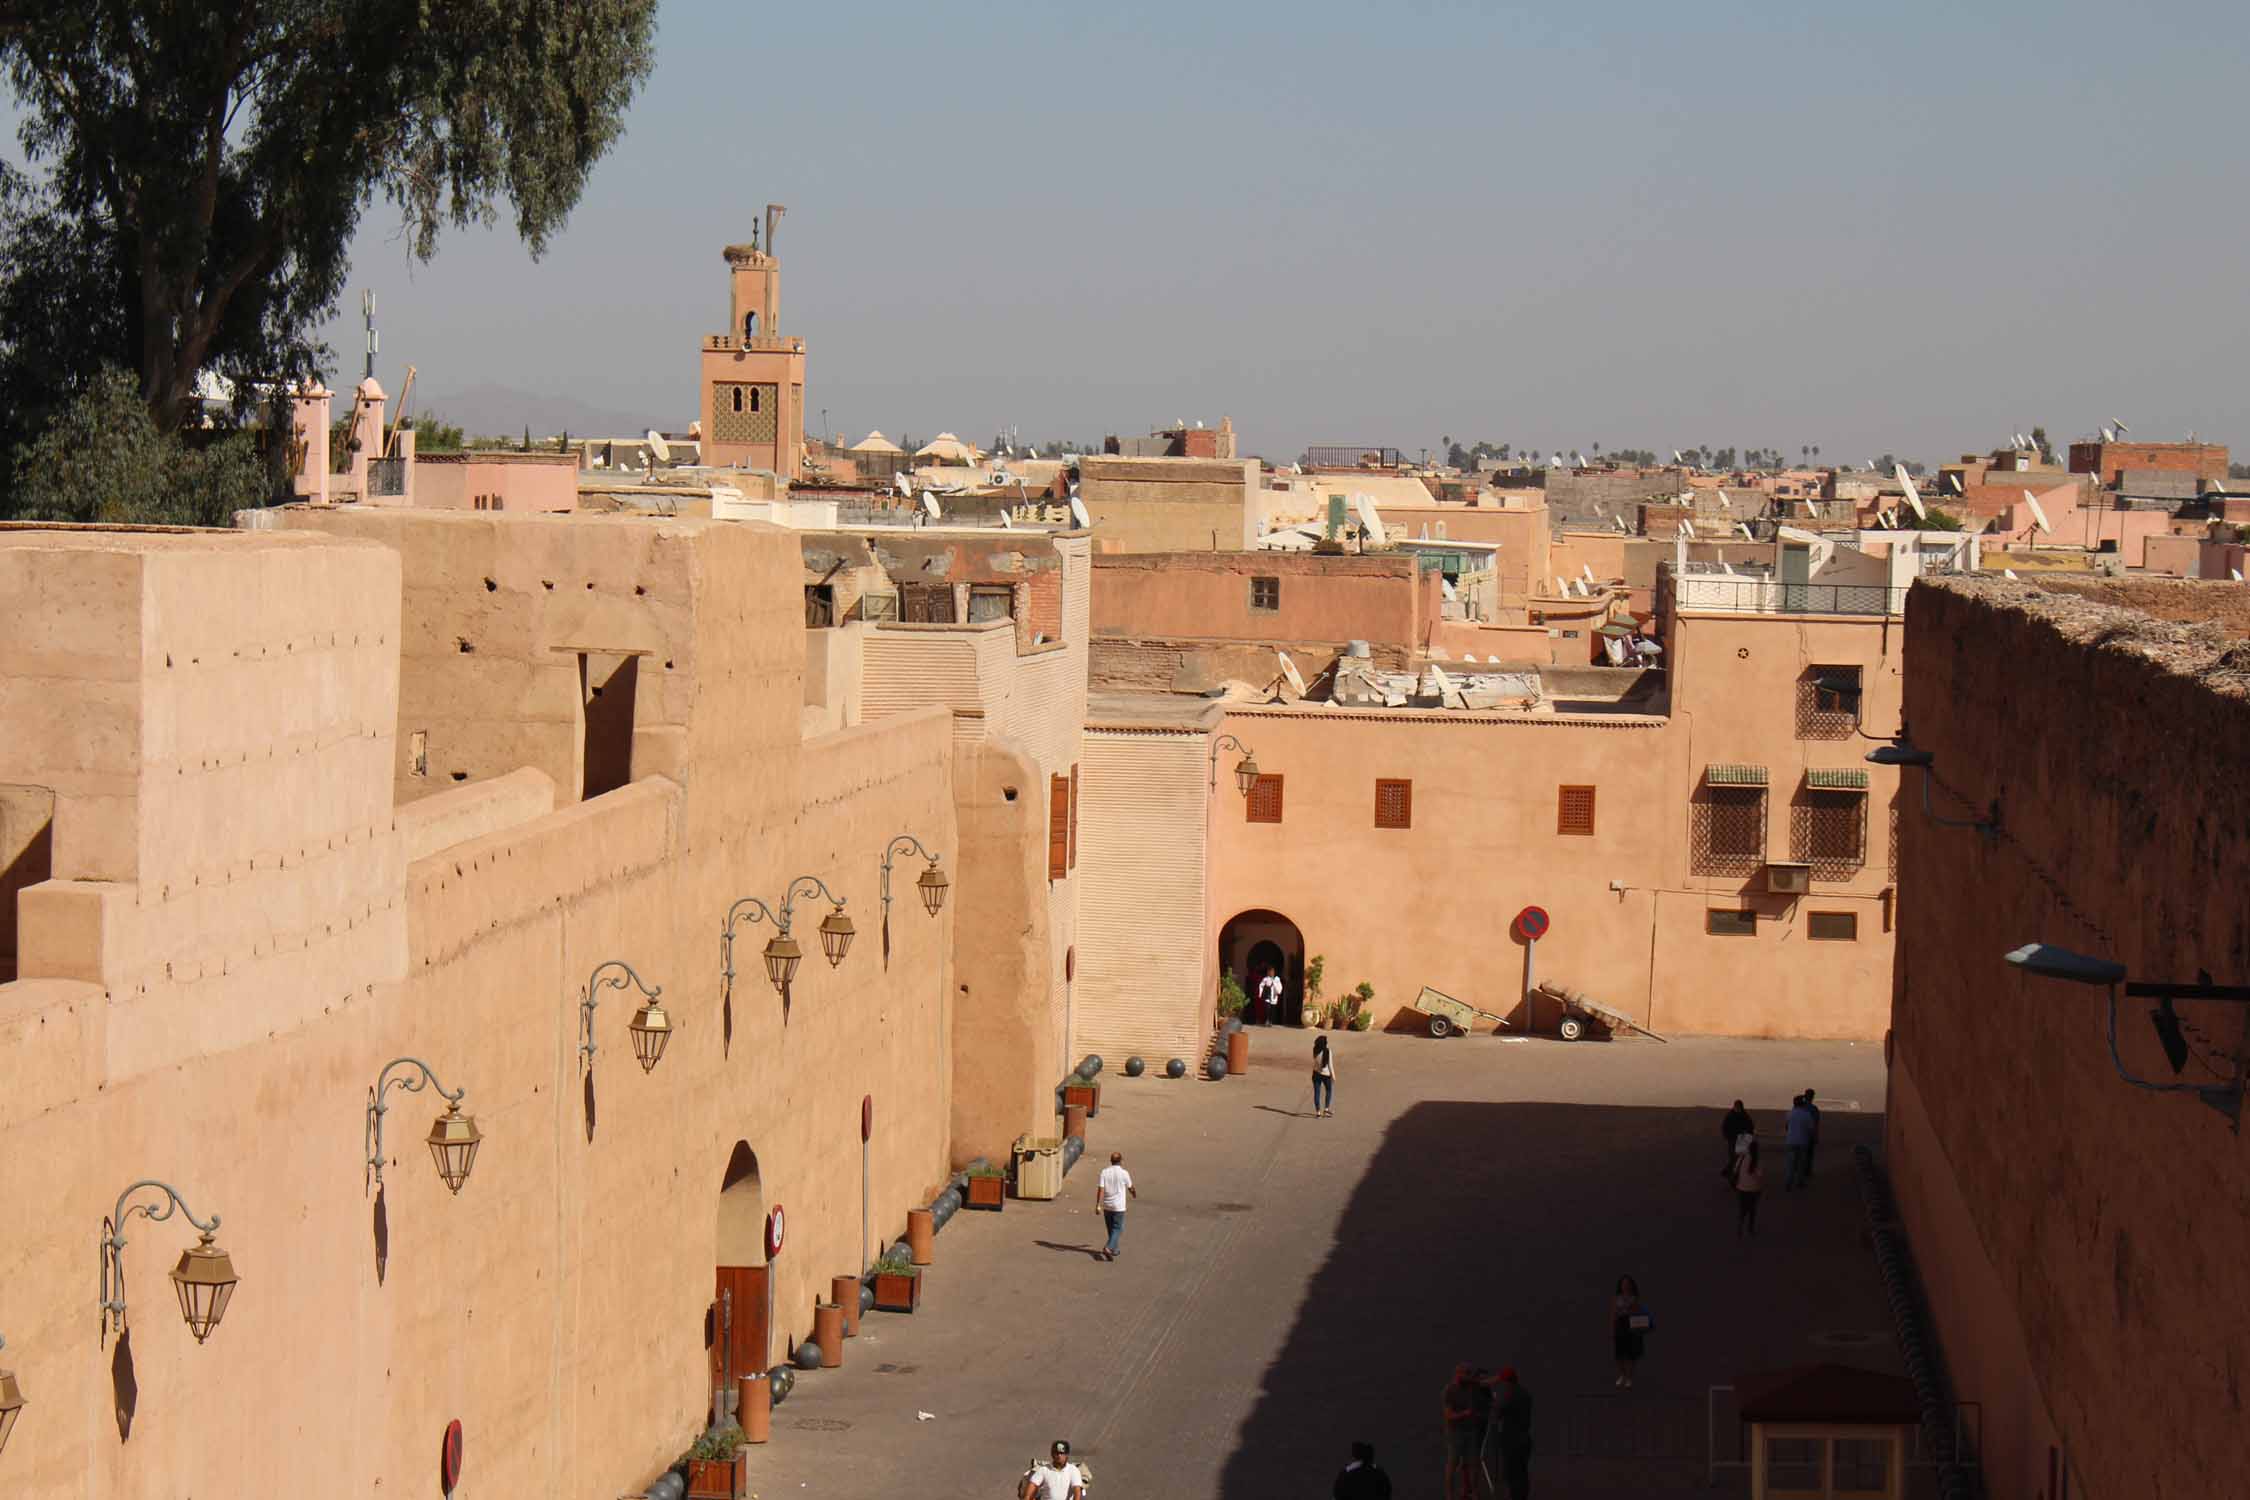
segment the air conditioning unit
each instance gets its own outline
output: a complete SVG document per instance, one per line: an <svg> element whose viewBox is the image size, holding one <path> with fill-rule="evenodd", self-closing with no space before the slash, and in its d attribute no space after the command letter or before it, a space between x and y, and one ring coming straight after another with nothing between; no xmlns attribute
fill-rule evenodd
<svg viewBox="0 0 2250 1500"><path fill-rule="evenodd" d="M1774 862L1766 866L1768 892L1778 894L1803 895L1809 893L1811 870L1810 864L1789 862Z"/></svg>

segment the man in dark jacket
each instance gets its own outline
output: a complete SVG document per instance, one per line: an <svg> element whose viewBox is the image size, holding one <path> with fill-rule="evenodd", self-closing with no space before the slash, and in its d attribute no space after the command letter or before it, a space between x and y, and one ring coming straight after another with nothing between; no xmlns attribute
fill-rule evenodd
<svg viewBox="0 0 2250 1500"><path fill-rule="evenodd" d="M1726 1144L1726 1158L1721 1170L1721 1176L1731 1180L1734 1170L1734 1163L1739 1150L1739 1138L1746 1134L1754 1134L1754 1121L1739 1098L1722 1121L1721 1128Z"/></svg>
<svg viewBox="0 0 2250 1500"><path fill-rule="evenodd" d="M1519 1382L1513 1366L1502 1368L1497 1378L1494 1436L1501 1460L1503 1481L1511 1500L1528 1500L1530 1493L1529 1463L1532 1450L1532 1397Z"/></svg>
<svg viewBox="0 0 2250 1500"><path fill-rule="evenodd" d="M1811 1142L1805 1149L1804 1166L1804 1177L1809 1183L1820 1134L1820 1112L1815 1101L1815 1089L1808 1087L1801 1096L1801 1103L1811 1116Z"/></svg>
<svg viewBox="0 0 2250 1500"><path fill-rule="evenodd" d="M1392 1500L1392 1489L1388 1475L1377 1466L1372 1445L1365 1442L1354 1442L1351 1447L1352 1461L1340 1472L1332 1491L1333 1500Z"/></svg>

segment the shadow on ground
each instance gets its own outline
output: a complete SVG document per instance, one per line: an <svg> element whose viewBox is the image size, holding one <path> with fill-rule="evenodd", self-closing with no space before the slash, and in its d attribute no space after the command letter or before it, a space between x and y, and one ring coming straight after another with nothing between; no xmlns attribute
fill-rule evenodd
<svg viewBox="0 0 2250 1500"><path fill-rule="evenodd" d="M1826 1111L1815 1182L1802 1193L1781 1193L1778 1117L1758 1115L1771 1169L1755 1241L1737 1240L1717 1110L1427 1101L1412 1106L1391 1125L1338 1218L1330 1253L1313 1278L1225 1463L1218 1493L1231 1498L1325 1494L1353 1439L1374 1442L1400 1496L1441 1494L1440 1394L1456 1362L1517 1368L1536 1401L1535 1489L1543 1497L1739 1493L1747 1487L1739 1472L1706 1489L1706 1391L1743 1373L1832 1358L1897 1370L1871 1254L1863 1247L1850 1147L1880 1142L1880 1115ZM1633 1390L1615 1388L1606 1300L1619 1273L1634 1274L1656 1319ZM1871 1330L1884 1336L1845 1355L1817 1341L1823 1332Z"/></svg>

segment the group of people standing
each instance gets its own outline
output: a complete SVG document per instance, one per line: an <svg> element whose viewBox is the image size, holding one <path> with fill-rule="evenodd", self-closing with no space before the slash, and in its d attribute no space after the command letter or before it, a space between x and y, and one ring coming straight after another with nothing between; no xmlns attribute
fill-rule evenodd
<svg viewBox="0 0 2250 1500"><path fill-rule="evenodd" d="M1737 1237L1755 1237L1757 1210L1764 1186L1760 1144L1753 1119L1739 1098L1720 1124L1727 1154L1720 1174L1734 1190L1737 1208ZM1820 1132L1820 1114L1813 1089L1807 1088L1794 1098L1783 1130L1786 1159L1784 1191L1793 1191L1810 1183Z"/></svg>
<svg viewBox="0 0 2250 1500"><path fill-rule="evenodd" d="M1496 1454L1499 1460L1500 1480L1511 1500L1528 1500L1530 1489L1529 1467L1532 1448L1532 1398L1511 1365L1491 1374L1464 1363L1457 1366L1444 1394L1442 1410L1446 1440L1445 1491L1450 1500L1476 1500L1479 1476L1496 1493L1490 1460Z"/></svg>

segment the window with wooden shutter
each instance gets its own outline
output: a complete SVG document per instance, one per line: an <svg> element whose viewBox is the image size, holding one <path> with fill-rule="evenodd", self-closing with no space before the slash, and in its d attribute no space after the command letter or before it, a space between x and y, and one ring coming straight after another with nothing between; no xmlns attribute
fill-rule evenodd
<svg viewBox="0 0 2250 1500"><path fill-rule="evenodd" d="M1581 785L1567 785L1559 787L1557 831L1559 835L1591 836L1595 833L1596 803L1596 787Z"/></svg>
<svg viewBox="0 0 2250 1500"><path fill-rule="evenodd" d="M1407 829L1412 827L1412 781L1408 779L1379 779L1375 782L1375 826L1380 829Z"/></svg>
<svg viewBox="0 0 2250 1500"><path fill-rule="evenodd" d="M1283 776L1274 774L1259 774L1244 802L1246 822L1280 824L1283 819Z"/></svg>
<svg viewBox="0 0 2250 1500"><path fill-rule="evenodd" d="M1050 779L1049 880L1060 880L1067 877L1069 868L1071 814L1072 810L1071 785L1069 778L1055 774Z"/></svg>
<svg viewBox="0 0 2250 1500"><path fill-rule="evenodd" d="M1068 845L1068 864L1071 869L1075 868L1078 845L1080 769L1075 763L1071 769L1069 781L1070 793Z"/></svg>

